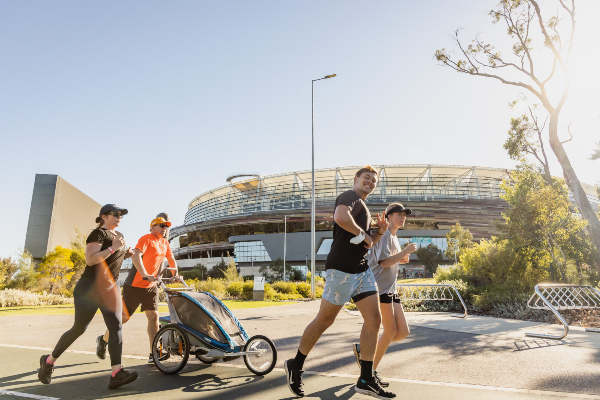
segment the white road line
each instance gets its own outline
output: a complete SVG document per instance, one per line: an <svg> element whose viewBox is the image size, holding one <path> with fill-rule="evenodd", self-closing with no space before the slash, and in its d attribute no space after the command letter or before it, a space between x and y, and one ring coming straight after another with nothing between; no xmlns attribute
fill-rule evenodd
<svg viewBox="0 0 600 400"><path fill-rule="evenodd" d="M4 390L0 390L0 395L10 395L18 397L22 397L41 400L61 400L58 398L35 395L26 393L22 393L11 391Z"/></svg>
<svg viewBox="0 0 600 400"><path fill-rule="evenodd" d="M544 391L540 390L499 387L481 385L439 382L393 378L386 378L386 380L395 382L412 384L429 385L481 390L533 394L574 398L600 400L600 396L593 395L563 392ZM305 371L304 375L315 375L327 377L337 377L358 379L360 375L356 375L333 373L326 373L314 371ZM0 344L0 347L8 347L51 351L54 349L48 348L16 345ZM242 365L229 364L220 362L213 365L220 367L246 369L246 366ZM44 399L53 400L56 398L37 396L26 394L18 394L24 397L30 397L38 399ZM92 355L96 355L94 352L71 350L67 350L67 352ZM146 360L147 357L127 355L122 355L123 358ZM274 368L272 371L285 372L284 368ZM1 390L0 394L5 394Z"/></svg>
<svg viewBox="0 0 600 400"><path fill-rule="evenodd" d="M53 351L53 348L38 347L28 346L16 345L4 344L0 344L0 347L10 347L14 348L33 349L38 350ZM91 355L96 355L96 353L94 352L85 351L69 350L64 351L66 352ZM122 358L136 359L145 360L148 358L146 357L140 356L126 355L122 355Z"/></svg>

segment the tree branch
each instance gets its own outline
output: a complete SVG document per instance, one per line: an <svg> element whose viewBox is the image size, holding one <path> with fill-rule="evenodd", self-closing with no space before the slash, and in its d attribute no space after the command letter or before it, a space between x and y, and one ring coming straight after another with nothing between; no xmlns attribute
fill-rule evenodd
<svg viewBox="0 0 600 400"><path fill-rule="evenodd" d="M565 6L562 0L559 0L561 4L570 15L571 17L571 29L570 42L568 48L567 54L564 61L559 49L557 49L549 35L544 24L539 6L536 0L529 0L534 7L538 16L538 21L546 43L560 63L565 77L565 87L560 100L554 111L559 111L562 107L568 96L570 85L570 80L568 74L568 63L572 50L574 40L575 26L575 9L574 0L572 0L573 7L571 11Z"/></svg>
<svg viewBox="0 0 600 400"><path fill-rule="evenodd" d="M522 38L521 33L518 26L516 26L512 20L510 12L505 18L505 19L510 22L519 41L523 49L524 55L526 55L529 62L530 70L530 76L535 80L533 61L528 48L526 41ZM531 20L528 18L527 27ZM528 3L528 15L529 13L529 5Z"/></svg>
<svg viewBox="0 0 600 400"><path fill-rule="evenodd" d="M460 68L459 72L467 73L471 75L479 76L488 77L500 80L503 83L510 85L526 88L531 92L543 102L545 102L545 100L539 92L534 89L531 85L526 84L522 82L515 82L506 80L501 77L496 75L478 72L471 72L467 70L461 69Z"/></svg>
<svg viewBox="0 0 600 400"><path fill-rule="evenodd" d="M570 129L571 126L574 121L571 121L568 126L568 132L570 136L570 138L564 141L561 141L561 144L563 144L572 140L573 139L573 135L571 134Z"/></svg>
<svg viewBox="0 0 600 400"><path fill-rule="evenodd" d="M555 57L553 61L553 66L552 70L550 74L542 83L544 85L551 79L554 74L556 69L556 65L557 57Z"/></svg>

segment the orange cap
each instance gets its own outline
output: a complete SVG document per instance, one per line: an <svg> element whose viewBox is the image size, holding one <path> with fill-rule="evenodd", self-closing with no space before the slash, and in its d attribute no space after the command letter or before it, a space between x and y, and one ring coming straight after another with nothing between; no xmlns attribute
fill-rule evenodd
<svg viewBox="0 0 600 400"><path fill-rule="evenodd" d="M167 225L169 227L172 225L171 222L166 221L164 218L160 217L152 220L150 227L152 227L156 225L163 224Z"/></svg>

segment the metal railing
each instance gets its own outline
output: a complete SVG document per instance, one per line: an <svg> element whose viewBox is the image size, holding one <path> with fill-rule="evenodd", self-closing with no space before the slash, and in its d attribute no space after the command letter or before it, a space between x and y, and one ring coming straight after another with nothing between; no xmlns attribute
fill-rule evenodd
<svg viewBox="0 0 600 400"><path fill-rule="evenodd" d="M295 174L289 174L289 179L268 183L270 177L263 177L257 180L256 188L248 190L240 190L233 184L220 187L199 196L190 203L184 221L184 225L220 219L236 215L268 211L310 209L311 203L311 183L297 182L294 178ZM406 174L382 178L374 192L369 196L368 204L387 203L394 201L423 201L454 199L470 199L501 200L502 191L501 187L502 179L498 178L467 176L442 176L420 177ZM321 178L317 177L315 183L315 207L329 209L333 206L338 195L352 187L352 181L347 182L332 176Z"/></svg>
<svg viewBox="0 0 600 400"><path fill-rule="evenodd" d="M535 291L527 303L528 307L532 309L547 310L552 311L562 324L564 328L564 333L558 336L546 334L526 333L526 336L558 340L565 338L569 332L569 325L558 310L581 309L593 309L600 308L600 293L596 288L586 285L556 284L541 284L534 287ZM585 328L585 331L592 332L600 332L600 329L589 328Z"/></svg>
<svg viewBox="0 0 600 400"><path fill-rule="evenodd" d="M436 300L443 301L453 301L454 299L453 290L462 304L464 310L464 314L451 314L451 316L459 318L465 318L468 314L466 305L456 288L450 284L397 284L398 292L401 300L432 301Z"/></svg>

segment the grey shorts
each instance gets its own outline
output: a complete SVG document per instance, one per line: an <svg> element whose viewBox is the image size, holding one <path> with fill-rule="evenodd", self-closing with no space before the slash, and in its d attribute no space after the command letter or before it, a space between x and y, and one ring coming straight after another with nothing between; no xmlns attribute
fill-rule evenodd
<svg viewBox="0 0 600 400"><path fill-rule="evenodd" d="M353 274L348 273L333 269L326 270L326 278L324 290L322 298L335 305L342 305L353 299L355 303L371 295L377 294L377 286L374 277L370 268L364 272Z"/></svg>

